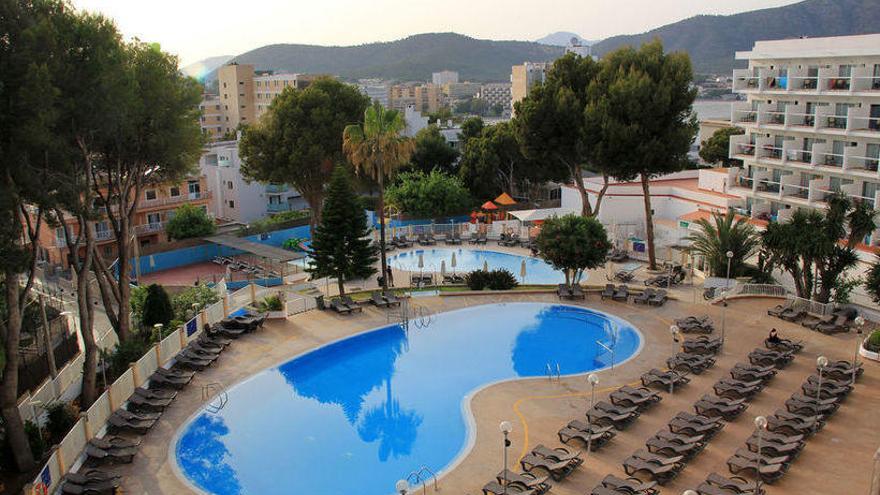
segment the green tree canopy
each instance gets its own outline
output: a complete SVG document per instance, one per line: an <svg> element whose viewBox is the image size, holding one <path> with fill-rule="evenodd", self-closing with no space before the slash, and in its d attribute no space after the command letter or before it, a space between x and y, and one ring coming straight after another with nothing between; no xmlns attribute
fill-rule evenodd
<svg viewBox="0 0 880 495"><path fill-rule="evenodd" d="M174 215L166 224L166 231L171 238L178 240L211 235L215 232L216 228L215 222L211 219L203 208L194 206L189 204L185 204L175 210Z"/></svg>
<svg viewBox="0 0 880 495"><path fill-rule="evenodd" d="M705 257L712 275L720 277L726 276L728 259L726 255L728 251L733 253L730 263L730 277L736 277L746 275L746 260L755 254L760 246L760 237L752 225L744 217L738 217L730 210L725 213L714 212L712 216L712 220L700 219L696 222L701 228L700 232L692 234L687 238L691 243L690 250Z"/></svg>
<svg viewBox="0 0 880 495"><path fill-rule="evenodd" d="M449 173L453 173L455 163L459 155L458 151L449 144L436 125L431 125L419 131L414 138L415 144L415 149L410 162L413 168L419 170L426 172L436 169Z"/></svg>
<svg viewBox="0 0 880 495"><path fill-rule="evenodd" d="M364 111L369 103L369 98L361 94L355 87L328 77L318 79L304 89L287 88L273 100L268 111L257 124L245 129L240 145L241 154L244 159L242 173L252 180L293 185L308 202L312 216L311 223L314 228L320 218L325 186L333 170L333 165L343 160L342 137L344 128L351 123L363 121Z"/></svg>
<svg viewBox="0 0 880 495"><path fill-rule="evenodd" d="M386 196L388 203L402 212L421 218L433 218L455 214L465 211L473 205L473 201L467 189L461 179L435 169L427 174L421 171L405 172L399 175L396 181L387 189Z"/></svg>
<svg viewBox="0 0 880 495"><path fill-rule="evenodd" d="M146 296L144 300L143 307L142 321L146 329L150 328L157 324L161 324L167 329L169 325L174 318L174 313L170 298L166 291L162 286L155 284L148 285Z"/></svg>
<svg viewBox="0 0 880 495"><path fill-rule="evenodd" d="M780 268L792 276L798 297L812 298L814 284L816 287L815 299L821 302L829 302L839 279L859 261L855 249L856 245L875 229L871 208L865 204L854 203L845 195L838 193L828 198L828 210L824 211L798 209L787 222L770 222L762 235L762 252L769 266ZM818 274L818 280L814 280L814 273Z"/></svg>
<svg viewBox="0 0 880 495"><path fill-rule="evenodd" d="M730 137L736 135L741 135L745 133L744 129L737 127L725 127L715 131L710 138L701 144L699 152L699 156L707 163L712 164L721 164L725 167L729 167L741 162L741 161L729 158L729 147Z"/></svg>
<svg viewBox="0 0 880 495"><path fill-rule="evenodd" d="M337 279L340 294L345 294L344 283L350 280L368 278L377 272L374 265L378 259L376 255L376 249L369 237L370 231L364 211L361 207L351 183L348 173L343 167L337 166L333 173L328 188L321 221L314 233L311 245L312 262L307 270L315 278L332 277Z"/></svg>
<svg viewBox="0 0 880 495"><path fill-rule="evenodd" d="M875 261L868 272L864 282L864 286L874 302L880 304L880 261Z"/></svg>
<svg viewBox="0 0 880 495"><path fill-rule="evenodd" d="M592 217L587 217L571 214L556 218L551 218L545 221L536 240L540 257L548 262L555 268L564 272L567 284L579 283L585 271L602 266L608 252L612 247L604 227L599 221Z"/></svg>
<svg viewBox="0 0 880 495"><path fill-rule="evenodd" d="M479 117L470 117L461 124L461 130L459 134L459 140L463 148L466 145L467 141L473 138L480 136L485 125L483 120Z"/></svg>

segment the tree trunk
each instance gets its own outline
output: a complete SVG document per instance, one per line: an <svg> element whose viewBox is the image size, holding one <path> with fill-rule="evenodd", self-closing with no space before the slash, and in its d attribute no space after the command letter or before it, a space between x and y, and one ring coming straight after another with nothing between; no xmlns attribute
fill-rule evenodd
<svg viewBox="0 0 880 495"><path fill-rule="evenodd" d="M128 341L130 337L130 270L129 255L131 239L129 237L129 233L130 223L127 215L121 213L120 218L120 234L117 240L118 254L118 284L119 302L117 314L118 324L116 328L119 339L122 342ZM88 277L88 271L85 271L83 276Z"/></svg>
<svg viewBox="0 0 880 495"><path fill-rule="evenodd" d="M649 268L651 270L656 270L657 265L656 260L654 240L654 232L653 217L650 193L649 184L649 179L647 174L641 174L641 180L645 210L647 247L648 248Z"/></svg>
<svg viewBox="0 0 880 495"><path fill-rule="evenodd" d="M105 313L113 328L115 329L119 327L117 315L118 311L114 308L115 304L114 302L118 296L113 291L112 283L106 279L110 276L103 264L103 260L95 251L92 269L99 287L99 293L102 299L103 306L105 309ZM92 249L96 251L97 247Z"/></svg>
<svg viewBox="0 0 880 495"><path fill-rule="evenodd" d="M321 220L321 212L323 200L323 191L301 191L302 194L309 206L310 210L310 232L313 236L315 231Z"/></svg>
<svg viewBox="0 0 880 495"><path fill-rule="evenodd" d="M598 217L603 199L609 187L609 177L603 173L603 185L598 194L596 202L594 211L593 212L593 216L598 218Z"/></svg>
<svg viewBox="0 0 880 495"><path fill-rule="evenodd" d="M97 365L98 351L94 333L93 322L94 309L91 303L91 294L88 271L82 270L77 277L77 301L81 333L84 345L84 362L83 367L82 390L80 402L81 409L85 410L91 406L97 395Z"/></svg>
<svg viewBox="0 0 880 495"><path fill-rule="evenodd" d="M20 310L19 274L12 268L6 268L5 273L5 296L8 313L6 327L6 336L5 347L6 361L0 388L0 412L4 422L7 440L11 448L16 466L20 472L30 471L35 464L23 423L17 404L18 392L18 372L20 335L22 320Z"/></svg>
<svg viewBox="0 0 880 495"><path fill-rule="evenodd" d="M589 196L586 190L580 165L574 165L571 169L571 171L574 181L582 200L582 216L589 217L593 215L589 200Z"/></svg>
<svg viewBox="0 0 880 495"><path fill-rule="evenodd" d="M384 205L384 178L381 172L378 175L379 195L377 209L377 214L379 215L380 231L379 243L381 264L381 273L380 280L382 280L382 286L383 290L387 290L388 286L387 273L387 262L385 246L385 228Z"/></svg>
<svg viewBox="0 0 880 495"><path fill-rule="evenodd" d="M42 336L46 350L47 365L51 376L54 379L58 374L54 353L54 349L51 337L45 304L45 297L40 293L39 299L42 327Z"/></svg>

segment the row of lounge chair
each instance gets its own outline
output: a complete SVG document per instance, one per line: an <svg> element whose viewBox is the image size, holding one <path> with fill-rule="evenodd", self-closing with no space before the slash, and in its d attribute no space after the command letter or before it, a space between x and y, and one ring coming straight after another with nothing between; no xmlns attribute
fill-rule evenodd
<svg viewBox="0 0 880 495"><path fill-rule="evenodd" d="M714 330L714 322L708 315L696 316L692 315L674 320L674 323L682 333L690 333L711 334Z"/></svg>
<svg viewBox="0 0 880 495"><path fill-rule="evenodd" d="M213 326L206 326L205 331L178 354L171 369L160 367L148 378L148 388L137 387L123 408L116 411L108 418L106 436L91 439L85 448L86 460L78 471L65 476L61 489L62 493L72 495L88 494L95 495L117 493L121 477L95 468L107 464L131 463L141 442L137 436L146 434L157 422L176 397L178 392L192 380L196 371L205 367L216 361L220 353L231 343L231 339L256 330L263 325L266 315L249 313L227 318ZM120 434L134 435L134 437L125 437Z"/></svg>
<svg viewBox="0 0 880 495"><path fill-rule="evenodd" d="M277 272L265 269L265 268L259 265L253 265L243 260L237 260L231 257L225 256L215 256L211 261L215 264L223 266L227 266L231 269L229 270L240 271L251 274L258 274L262 273L265 276L278 276Z"/></svg>
<svg viewBox="0 0 880 495"><path fill-rule="evenodd" d="M656 290L647 288L640 293L633 296L633 302L637 304L646 304L656 306L662 306L668 299L667 291L663 290ZM611 299L616 301L627 302L630 296L628 285L622 284L616 287L612 284L606 284L605 288L600 295L602 300Z"/></svg>
<svg viewBox="0 0 880 495"><path fill-rule="evenodd" d="M827 334L831 334L849 332L851 324L858 314L857 311L847 308L835 311L828 315L820 316L809 313L804 309L798 307L792 299L783 304L778 305L768 310L768 315L777 317L790 322L800 322L802 326Z"/></svg>
<svg viewBox="0 0 880 495"><path fill-rule="evenodd" d="M558 284L557 289L557 296L561 299L578 299L585 300L586 296L582 287L576 283L571 285L563 284Z"/></svg>
<svg viewBox="0 0 880 495"><path fill-rule="evenodd" d="M862 372L861 365L843 361L837 361L823 369L823 379L821 394L818 387L819 377L811 374L801 387L802 392L795 392L785 403L785 409L779 409L771 416L767 417L767 431L760 432L760 443L757 429L746 441L745 448L739 448L728 460L728 466L732 474L747 472L760 478L765 483L774 483L784 475L803 449L807 438L821 429L825 424L827 419L836 412L841 404L854 387L854 381ZM704 490L699 493L706 495L721 495L716 491Z"/></svg>

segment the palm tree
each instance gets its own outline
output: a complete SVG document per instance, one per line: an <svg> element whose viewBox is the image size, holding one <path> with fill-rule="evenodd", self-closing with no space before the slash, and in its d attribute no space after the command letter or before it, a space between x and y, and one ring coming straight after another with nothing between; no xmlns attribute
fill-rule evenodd
<svg viewBox="0 0 880 495"><path fill-rule="evenodd" d="M343 133L343 151L357 171L368 175L378 183L379 198L377 211L380 221L380 235L381 277L383 288L387 289L387 265L385 245L384 187L386 177L390 177L398 168L408 163L415 149L414 140L400 135L406 125L401 114L395 110L387 110L377 102L365 110L365 117L363 126L355 124L347 126Z"/></svg>
<svg viewBox="0 0 880 495"><path fill-rule="evenodd" d="M731 210L726 213L714 212L711 221L702 218L696 222L701 228L701 232L692 234L687 238L691 243L690 250L704 256L708 262L711 273L716 276L722 276L726 274L728 260L726 254L729 250L734 255L730 260L730 270L731 276L743 275L745 261L757 251L760 245L760 238L753 227L745 218L736 216Z"/></svg>

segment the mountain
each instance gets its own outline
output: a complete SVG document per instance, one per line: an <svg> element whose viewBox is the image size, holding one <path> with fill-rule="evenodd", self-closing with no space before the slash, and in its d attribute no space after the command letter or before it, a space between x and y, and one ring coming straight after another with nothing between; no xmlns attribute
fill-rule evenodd
<svg viewBox="0 0 880 495"><path fill-rule="evenodd" d="M698 16L660 27L642 34L618 36L606 39L593 46L593 53L600 56L623 45L637 46L655 38L661 38L667 51L687 51L692 59L695 71L699 73L730 73L734 67L746 67L745 61L734 61L734 51L749 51L756 40L773 40L804 36L815 37L864 34L880 32L880 11L877 0L806 0L795 4L725 16Z"/></svg>
<svg viewBox="0 0 880 495"><path fill-rule="evenodd" d="M185 75L193 77L197 79L202 80L208 75L224 64L231 60L234 56L228 55L223 56L217 56L204 59L186 66L180 69Z"/></svg>
<svg viewBox="0 0 880 495"><path fill-rule="evenodd" d="M576 38L583 44L591 45L591 44L595 43L584 39L575 33L562 31L555 32L548 35L535 41L537 43L545 45L565 47L567 46L572 38Z"/></svg>
<svg viewBox="0 0 880 495"><path fill-rule="evenodd" d="M431 33L416 35L390 42L373 43L355 46L324 46L289 44L278 44L261 47L234 57L233 62L252 64L259 69L271 69L302 73L327 73L351 80L362 78L378 78L404 80L430 80L432 72L446 69L458 71L462 80L483 81L509 81L511 66L528 61L549 61L561 56L564 50L559 47L543 45L535 42L481 40L454 33Z"/></svg>

